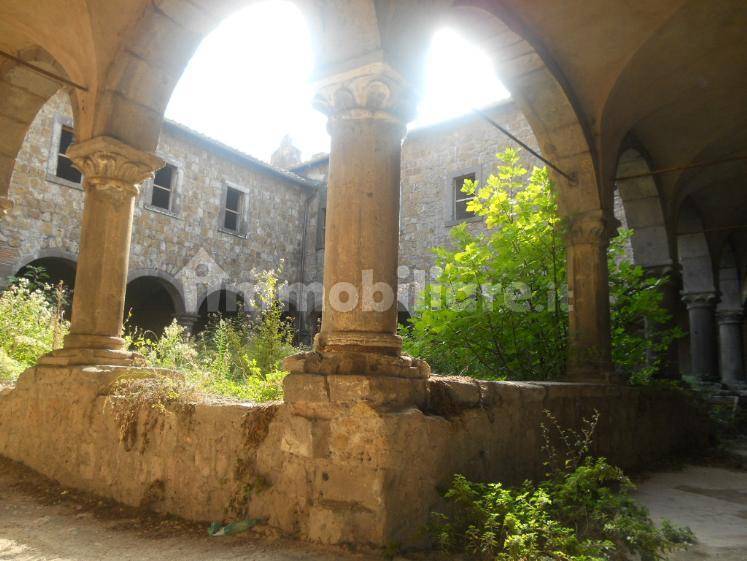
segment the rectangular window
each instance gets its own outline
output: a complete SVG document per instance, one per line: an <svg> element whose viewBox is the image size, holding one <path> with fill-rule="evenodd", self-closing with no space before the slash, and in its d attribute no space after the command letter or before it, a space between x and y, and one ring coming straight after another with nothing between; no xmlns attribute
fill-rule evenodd
<svg viewBox="0 0 747 561"><path fill-rule="evenodd" d="M73 165L71 160L67 157L66 153L70 145L74 143L74 133L71 127L62 126L60 136L58 150L57 163L55 175L60 178L76 183L80 183L82 176L80 172Z"/></svg>
<svg viewBox="0 0 747 561"><path fill-rule="evenodd" d="M152 189L151 206L167 210L171 210L174 184L176 176L176 168L169 163L155 173Z"/></svg>
<svg viewBox="0 0 747 561"><path fill-rule="evenodd" d="M243 201L243 193L236 189L227 186L224 214L224 229L238 233L240 225L240 218Z"/></svg>
<svg viewBox="0 0 747 561"><path fill-rule="evenodd" d="M469 195L463 192L462 189L466 181L475 181L476 177L475 173L471 173L455 177L453 181L454 210L453 214L456 221L464 220L476 216L473 212L467 210L467 206L470 200L474 199L474 195Z"/></svg>

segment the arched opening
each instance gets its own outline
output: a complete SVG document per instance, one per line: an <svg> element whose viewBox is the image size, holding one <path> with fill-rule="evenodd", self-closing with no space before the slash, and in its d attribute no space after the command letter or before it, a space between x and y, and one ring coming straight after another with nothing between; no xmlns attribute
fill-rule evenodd
<svg viewBox="0 0 747 561"><path fill-rule="evenodd" d="M194 325L194 329L196 333L202 332L209 326L210 322L218 318L223 318L230 319L245 314L245 303L242 295L229 289L223 288L212 292L205 297L198 310L198 318Z"/></svg>
<svg viewBox="0 0 747 561"><path fill-rule="evenodd" d="M160 336L165 328L176 318L177 313L183 308L178 291L173 285L164 279L153 276L142 276L128 282L125 303L125 319L127 327L144 333L148 336Z"/></svg>
<svg viewBox="0 0 747 561"><path fill-rule="evenodd" d="M75 285L76 263L71 259L63 257L42 257L27 263L16 272L15 276L21 278L26 278L36 283L42 283L51 285L56 287L61 285L63 289L62 296L64 300L63 307L63 312L65 319L69 320L71 317L72 305L72 299Z"/></svg>
<svg viewBox="0 0 747 561"><path fill-rule="evenodd" d="M73 260L62 257L43 257L34 260L26 264L17 271L16 276L31 279L37 279L52 285L57 285L61 283L70 290L74 290L75 282L76 264Z"/></svg>

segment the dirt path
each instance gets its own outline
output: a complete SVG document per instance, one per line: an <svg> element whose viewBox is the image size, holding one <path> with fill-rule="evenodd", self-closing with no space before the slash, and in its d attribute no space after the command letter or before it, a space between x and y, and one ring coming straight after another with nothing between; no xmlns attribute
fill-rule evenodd
<svg viewBox="0 0 747 561"><path fill-rule="evenodd" d="M267 561L382 561L380 557L329 548L316 547L267 536L247 533L239 536L209 538L204 526L145 514L84 495L63 490L27 470L0 458L0 561L217 561L240 560Z"/></svg>
<svg viewBox="0 0 747 561"><path fill-rule="evenodd" d="M0 561L220 561L237 560L272 561L383 561L382 557L337 549L317 547L280 539L275 536L254 532L232 537L209 538L204 526L159 517L99 500L87 495L63 490L24 468L0 458ZM715 467L688 467L680 471L655 474L640 485L638 496L648 507L655 519L667 518L681 525L690 526L700 540L697 546L672 556L672 561L747 561L747 472Z"/></svg>

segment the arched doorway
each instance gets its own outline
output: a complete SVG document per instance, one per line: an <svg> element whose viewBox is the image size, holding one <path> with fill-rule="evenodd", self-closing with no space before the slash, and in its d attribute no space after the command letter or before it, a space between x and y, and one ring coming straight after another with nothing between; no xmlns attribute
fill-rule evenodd
<svg viewBox="0 0 747 561"><path fill-rule="evenodd" d="M25 264L16 272L15 277L28 279L34 283L42 283L57 287L62 287L61 295L63 299L63 315L68 321L71 317L72 303L76 271L76 263L71 258L50 256L38 258Z"/></svg>
<svg viewBox="0 0 747 561"><path fill-rule="evenodd" d="M194 325L195 334L204 331L215 318L225 318L227 319L236 318L241 314L245 313L244 299L242 295L229 289L224 288L212 292L205 297L198 310L198 318Z"/></svg>
<svg viewBox="0 0 747 561"><path fill-rule="evenodd" d="M155 276L140 276L130 281L127 287L125 302L125 312L126 326L130 329L136 329L147 336L160 336L166 328L184 308L178 291L174 285L166 280Z"/></svg>

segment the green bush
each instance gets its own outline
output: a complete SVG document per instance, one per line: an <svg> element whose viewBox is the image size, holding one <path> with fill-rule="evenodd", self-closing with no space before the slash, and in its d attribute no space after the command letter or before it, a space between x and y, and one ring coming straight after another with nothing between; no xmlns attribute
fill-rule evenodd
<svg viewBox="0 0 747 561"><path fill-rule="evenodd" d="M497 156L500 162L497 173L489 177L483 186L467 181L462 191L474 195L467 208L484 219L486 230L474 232L469 224L460 224L451 230L451 247L434 249L441 274L424 291L410 325L403 333L406 351L429 361L435 372L463 374L485 379L558 379L564 376L567 353L567 306L565 300L566 266L565 227L558 215L556 195L547 170L535 168L530 174L521 165L517 151L509 149ZM670 316L661 306L660 285L667 279L652 279L626 259L623 249L632 232L624 230L610 243L609 260L613 358L622 375L634 383L644 383L658 370L668 345L682 333L666 327ZM645 323L650 329L647 338L643 328Z"/></svg>
<svg viewBox="0 0 747 561"><path fill-rule="evenodd" d="M0 294L0 381L14 381L22 371L31 366L43 355L62 345L62 340L69 328L68 322L63 319L62 312L65 301L65 293L62 286L54 287L44 284L36 284L26 279L14 279L13 283Z"/></svg>
<svg viewBox="0 0 747 561"><path fill-rule="evenodd" d="M603 458L587 456L598 414L593 419L585 421L581 431L563 430L551 416L552 426L542 426L549 469L546 479L538 483L528 481L516 488L508 488L499 483L474 483L459 475L455 475L445 497L450 507L450 514L434 513L430 529L434 541L443 551L467 553L472 559L504 561L531 561L544 559L562 561L622 561L637 556L642 561L662 561L668 552L694 542L694 536L689 529L676 527L665 520L659 529L651 520L646 509L632 498L633 484L620 469L611 465ZM557 451L553 438L563 446L563 451Z"/></svg>

